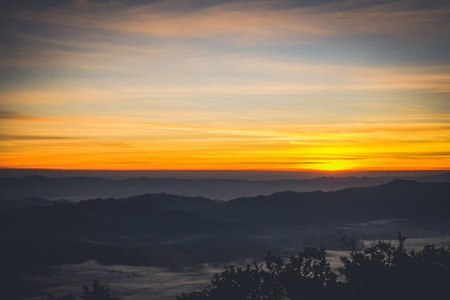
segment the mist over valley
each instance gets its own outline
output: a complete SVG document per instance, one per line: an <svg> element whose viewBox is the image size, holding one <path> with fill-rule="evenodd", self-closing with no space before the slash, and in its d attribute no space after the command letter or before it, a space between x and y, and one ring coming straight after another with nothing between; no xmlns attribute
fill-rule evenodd
<svg viewBox="0 0 450 300"><path fill-rule="evenodd" d="M0 233L2 237L2 277L8 284L10 294L24 293L21 297L43 296L47 292L66 292L84 277L86 282L95 279L118 283L113 287L126 299L172 299L181 292L204 287L214 273L230 264L242 264L253 261L262 261L268 250L282 257L293 255L305 247L325 247L329 252L330 259L337 267L340 254L345 254L345 249L338 236L355 234L360 241L393 240L400 231L419 247L421 243L448 244L450 233L450 182L422 182L398 179L379 185L334 190L338 185L377 183L381 178L319 178L305 181L288 181L289 185L298 183L304 190L307 183L317 183L309 187L315 191L308 192L280 191L266 195L239 197L226 201L161 193L112 198L99 198L77 201L53 201L42 198L11 200L5 203L20 203L14 208L4 207L0 215ZM22 183L22 194L34 190L39 196L51 191L50 184L59 183L53 190L56 198L70 198L85 191L73 188L78 184L100 194L116 183L115 192L127 184L139 182L154 188L158 187L153 180L142 178L119 181L94 178L72 178L58 179L43 177L3 178L0 182L12 191L18 191L17 185ZM272 184L269 189L278 189L280 181L205 180L182 180L164 179L156 182L192 184L206 184L208 188L191 193L209 192L224 195L230 183L244 188L243 195L253 187ZM328 185L328 192L314 189L319 185ZM448 178L447 173L433 178L437 181ZM30 287L24 291L18 288L26 283Z"/></svg>

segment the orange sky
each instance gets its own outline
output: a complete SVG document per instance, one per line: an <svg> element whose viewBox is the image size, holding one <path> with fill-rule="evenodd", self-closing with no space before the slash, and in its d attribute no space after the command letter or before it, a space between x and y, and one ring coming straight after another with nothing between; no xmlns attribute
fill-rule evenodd
<svg viewBox="0 0 450 300"><path fill-rule="evenodd" d="M237 2L222 1L201 5L194 1L160 1L150 4L127 2L66 1L64 5L6 6L2 12L0 75L0 168L18 168L185 170L193 169L268 170L450 170L450 44L449 7L416 7L413 1L394 1L378 4L368 1L345 1L337 3L324 0L308 6L293 1Z"/></svg>

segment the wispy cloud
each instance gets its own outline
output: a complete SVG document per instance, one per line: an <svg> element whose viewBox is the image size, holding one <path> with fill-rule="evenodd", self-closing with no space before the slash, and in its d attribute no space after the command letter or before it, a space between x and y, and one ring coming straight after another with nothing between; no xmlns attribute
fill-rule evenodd
<svg viewBox="0 0 450 300"><path fill-rule="evenodd" d="M448 46L450 5L435 7L429 3L406 0L392 1L322 1L304 5L296 1L219 1L209 2L165 0L150 3L119 1L67 1L58 5L12 5L0 13L5 25L1 27L0 64L0 127L1 165L9 167L114 168L138 168L161 169L169 168L320 169L327 170L369 168L439 168L450 165L448 156L450 112L448 97L450 90L450 60L444 50Z"/></svg>
<svg viewBox="0 0 450 300"><path fill-rule="evenodd" d="M29 136L23 135L0 135L0 140L4 141L8 141L25 140L25 141L30 140L63 140L80 139L67 136L41 136L27 135Z"/></svg>
<svg viewBox="0 0 450 300"><path fill-rule="evenodd" d="M0 111L0 119L20 120L26 120L35 119L36 117L28 115L18 113L7 111Z"/></svg>
<svg viewBox="0 0 450 300"><path fill-rule="evenodd" d="M298 43L308 42L312 39L345 35L374 34L382 33L403 38L429 38L431 34L435 36L449 31L448 27L439 25L446 24L450 9L439 9L415 10L410 8L409 1L390 2L380 5L371 5L367 1L365 6L356 6L353 1L320 5L311 7L277 7L272 1L256 2L231 2L194 10L186 9L186 6L174 5L173 1L163 1L158 3L128 6L117 2L74 4L63 7L49 8L44 11L21 12L17 17L35 21L70 26L147 34L155 37L164 38L185 37L230 40L245 43L273 40Z"/></svg>
<svg viewBox="0 0 450 300"><path fill-rule="evenodd" d="M192 99L196 97L235 96L261 95L265 96L288 95L305 95L359 92L369 91L374 92L400 90L409 91L420 91L434 93L450 93L450 67L446 66L406 67L372 67L324 64L292 63L282 63L275 61L246 62L237 58L238 63L232 74L241 77L249 76L238 81L232 78L223 77L220 83L215 78L205 78L203 84L199 82L184 83L182 78L189 75L189 67L171 77L176 79L172 85L133 82L134 75L129 79L112 79L117 85L106 88L98 85L107 85L109 81L95 80L82 87L52 88L33 88L33 90L23 90L5 91L0 93L3 103L32 103L99 102L124 102L127 98L136 101L147 101L151 99L163 99L167 100L182 99ZM201 71L202 63L200 63L197 70L193 70L193 76L206 76L208 71ZM224 66L221 72L231 72L231 67ZM70 60L64 62L72 65ZM158 74L147 74L152 77ZM229 59L224 59L224 65ZM265 76L257 74L271 74ZM255 75L260 80L255 80ZM253 71L248 71L247 67Z"/></svg>
<svg viewBox="0 0 450 300"><path fill-rule="evenodd" d="M223 169L232 168L255 169L273 168L278 169L294 169L298 168L330 170L339 169L355 169L364 164L366 169L389 169L388 161L406 169L414 161L413 166L417 167L418 158L429 167L439 168L450 160L450 156L448 152L450 127L447 123L406 123L318 124L305 124L291 128L285 124L277 128L265 129L261 126L253 128L239 128L231 126L218 126L176 123L158 123L123 119L94 117L91 119L85 117L72 119L62 118L55 118L42 124L34 123L34 136L20 135L20 126L16 131L18 135L1 139L3 166L19 165L23 163L29 166L34 161L33 167L51 166L55 167L98 168L113 168L164 169L170 167L177 169L196 169L200 160L204 169ZM42 135L51 128L52 136ZM24 127L23 133L31 132ZM412 137L409 133L414 132Z"/></svg>

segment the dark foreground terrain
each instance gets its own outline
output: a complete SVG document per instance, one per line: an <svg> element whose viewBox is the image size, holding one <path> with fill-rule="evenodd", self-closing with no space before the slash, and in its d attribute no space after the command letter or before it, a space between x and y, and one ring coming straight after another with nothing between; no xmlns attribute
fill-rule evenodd
<svg viewBox="0 0 450 300"><path fill-rule="evenodd" d="M269 195L275 192L284 191L309 192L318 190L325 191L334 191L352 187L366 187L375 186L390 182L395 179L412 180L419 182L450 182L450 173L441 174L403 177L384 176L376 177L357 177L353 176L341 177L319 177L304 179L285 178L281 179L261 179L257 180L243 179L213 178L163 178L135 177L120 179L81 176L63 177L32 176L20 177L0 177L0 210L23 206L27 206L32 203L43 206L49 204L45 200L56 200L60 199L75 200L94 198L121 198L134 196L139 194L160 193L192 197L202 196L210 199L223 200L228 200L239 197L252 197L260 195Z"/></svg>
<svg viewBox="0 0 450 300"><path fill-rule="evenodd" d="M158 268L159 272L182 274L188 270L197 281L183 283L177 290L187 291L193 287L204 286L211 276L204 268L213 269L212 273L220 271L227 262L249 260L262 261L269 250L281 257L289 257L305 247L324 247L333 251L345 250L345 246L337 238L354 231L363 240L392 239L399 231L414 239L450 237L450 183L420 183L412 181L396 180L376 187L352 188L331 192L281 192L266 196L239 198L224 202L198 197L194 198L162 194L151 194L119 199L99 199L70 203L56 203L52 205L10 209L0 213L0 228L2 253L1 260L2 267L0 280L5 283L4 294L11 299L43 295L48 284L43 278L54 278L57 266L64 266L58 271L74 268L95 262L97 269L118 266L127 266L135 268ZM193 275L196 271L204 273L206 279L199 280ZM142 299L129 292L130 299ZM135 274L137 283L140 275L136 270ZM147 299L163 299L155 295ZM86 278L85 283L89 281L95 278Z"/></svg>
<svg viewBox="0 0 450 300"><path fill-rule="evenodd" d="M342 266L335 272L327 260L327 255L324 248L317 249L309 247L305 248L299 254L290 256L287 261L268 253L263 264L254 263L243 267L231 266L219 274L215 274L209 285L201 290L183 293L175 298L179 300L223 300L227 299L242 300L259 300L263 299L282 300L310 299L323 300L383 299L387 300L402 299L416 299L439 298L448 293L449 289L447 284L450 279L450 248L437 248L433 245L427 245L420 251L410 251L405 248L405 238L399 232L398 239L398 245L394 245L390 242L379 241L371 246L366 248L358 242L355 236L348 238L342 236L341 240L348 249L348 256L341 256ZM84 285L81 299L88 300L121 300L117 297L113 296L109 286L94 280L91 287ZM76 300L75 294L70 293L61 297L47 296L47 300Z"/></svg>

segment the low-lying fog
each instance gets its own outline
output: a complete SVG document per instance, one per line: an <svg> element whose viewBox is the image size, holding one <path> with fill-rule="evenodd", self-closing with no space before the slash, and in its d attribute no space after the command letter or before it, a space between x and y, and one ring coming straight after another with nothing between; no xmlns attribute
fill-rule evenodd
<svg viewBox="0 0 450 300"><path fill-rule="evenodd" d="M199 290L209 285L215 273L219 273L231 265L244 267L249 263L253 263L253 259L247 259L218 264L203 264L188 268L182 271L176 272L164 268L137 266L113 265L102 265L93 260L79 264L72 264L50 267L50 273L44 276L34 277L33 280L39 284L47 287L47 291L56 294L79 293L83 284L90 284L94 279L104 283L109 283L113 294L121 297L126 300L152 300L175 299L175 295L194 290ZM406 248L410 250L421 250L425 244L447 247L450 243L450 235L441 237L432 237L407 239L405 243ZM328 260L334 269L340 266L340 257L348 253L343 250L327 250ZM365 240L363 244L370 246L375 240ZM395 236L391 243L396 244ZM27 299L40 299L40 296ZM261 264L262 260L256 263Z"/></svg>

